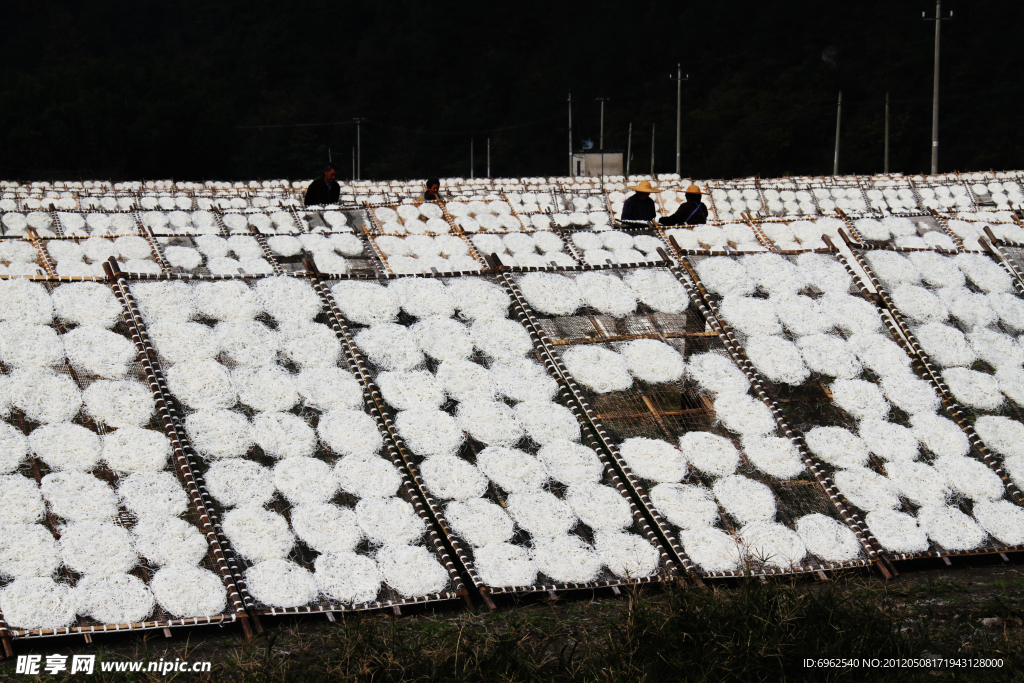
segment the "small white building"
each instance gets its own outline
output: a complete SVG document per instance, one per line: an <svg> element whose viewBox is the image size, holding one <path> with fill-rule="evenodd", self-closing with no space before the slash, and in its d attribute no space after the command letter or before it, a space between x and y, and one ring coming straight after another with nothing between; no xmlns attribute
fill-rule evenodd
<svg viewBox="0 0 1024 683"><path fill-rule="evenodd" d="M607 150L603 152L591 149L578 150L573 153L573 171L575 176L599 177L603 175L623 175L624 169L624 153L620 150Z"/></svg>

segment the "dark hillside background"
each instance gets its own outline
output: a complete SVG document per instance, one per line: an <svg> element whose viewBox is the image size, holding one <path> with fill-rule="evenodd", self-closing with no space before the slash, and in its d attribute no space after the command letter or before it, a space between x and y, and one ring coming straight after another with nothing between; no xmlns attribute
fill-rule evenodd
<svg viewBox="0 0 1024 683"><path fill-rule="evenodd" d="M683 173L704 178L832 173L836 93L844 91L840 173L869 173L882 171L884 94L891 92L891 169L907 173L926 172L929 166L934 23L921 21L921 10L934 15L934 2L714 2L673 1L565 3L531 0L514 3L455 3L419 0L307 0L301 3L260 0L133 2L122 0L0 2L0 177L15 179L130 178L227 179L310 177L326 162L328 146L348 178L356 131L351 119L362 116L363 177L375 178L468 175L470 139L476 140L475 173L484 175L486 137L491 138L492 176L558 175L567 173L566 93L572 90L575 142L599 136L599 97L606 97L605 148L625 148L628 123L633 122L634 172L650 171L651 125L657 125L655 172L674 171L676 62L691 79L683 85ZM943 23L940 171L1024 167L1024 96L1019 82L1024 59L1017 35L1024 21L1024 2L949 0L955 20Z"/></svg>

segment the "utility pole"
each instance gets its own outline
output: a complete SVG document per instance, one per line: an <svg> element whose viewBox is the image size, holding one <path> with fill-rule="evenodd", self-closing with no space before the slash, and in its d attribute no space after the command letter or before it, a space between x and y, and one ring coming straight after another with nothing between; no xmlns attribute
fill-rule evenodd
<svg viewBox="0 0 1024 683"><path fill-rule="evenodd" d="M470 178L474 178L474 140L475 139L471 138L471 159Z"/></svg>
<svg viewBox="0 0 1024 683"><path fill-rule="evenodd" d="M651 169L650 173L653 180L654 173L655 151L655 125L657 124L652 123L652 128L651 151Z"/></svg>
<svg viewBox="0 0 1024 683"><path fill-rule="evenodd" d="M603 137L604 115L604 104L610 98L597 98L595 99L601 103L600 126L599 142L601 157L601 176L602 184L604 181L604 152Z"/></svg>
<svg viewBox="0 0 1024 683"><path fill-rule="evenodd" d="M361 178L361 122L366 119L360 118L355 118L354 120L357 125L357 134L356 157L356 178L357 180Z"/></svg>
<svg viewBox="0 0 1024 683"><path fill-rule="evenodd" d="M569 140L569 163L570 177L575 177L575 173L573 161L573 143L572 124L571 101L571 90L568 95Z"/></svg>
<svg viewBox="0 0 1024 683"><path fill-rule="evenodd" d="M842 91L839 91L837 110L837 117L835 143L835 150L833 174L834 176L838 176L838 167L840 143L841 104L842 102Z"/></svg>
<svg viewBox="0 0 1024 683"><path fill-rule="evenodd" d="M936 15L934 19L926 17L922 11L922 19L926 21L935 21L934 62L933 93L932 134L931 174L934 175L938 173L937 167L938 163L938 148L939 144L938 137L939 85L940 41L940 26L942 21L951 20L954 12L950 11L949 17L941 18L941 0L936 0Z"/></svg>
<svg viewBox="0 0 1024 683"><path fill-rule="evenodd" d="M883 171L885 174L889 174L889 96L889 92L886 92L885 111L884 142L884 166Z"/></svg>
<svg viewBox="0 0 1024 683"><path fill-rule="evenodd" d="M488 136L487 141L487 178L490 179L491 177L490 148L490 139Z"/></svg>
<svg viewBox="0 0 1024 683"><path fill-rule="evenodd" d="M630 121L628 130L627 147L626 170L626 176L628 180L630 167L631 155L631 144L632 128L632 124Z"/></svg>
<svg viewBox="0 0 1024 683"><path fill-rule="evenodd" d="M354 146L352 148L352 179L355 180L356 174L356 150Z"/></svg>
<svg viewBox="0 0 1024 683"><path fill-rule="evenodd" d="M677 74L675 78L670 75L669 78L677 81L677 111L676 134L676 154L675 173L680 175L681 161L681 82L690 80L688 74L684 77L682 76L681 65L677 63Z"/></svg>

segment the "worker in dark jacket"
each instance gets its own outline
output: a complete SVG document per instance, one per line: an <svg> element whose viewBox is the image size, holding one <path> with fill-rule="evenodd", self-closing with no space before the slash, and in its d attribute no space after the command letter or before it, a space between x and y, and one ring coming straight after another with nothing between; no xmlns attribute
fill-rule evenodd
<svg viewBox="0 0 1024 683"><path fill-rule="evenodd" d="M328 204L337 204L340 196L340 187L336 180L338 173L337 168L332 164L324 173L322 177L313 181L308 188L306 193L304 202L306 206Z"/></svg>
<svg viewBox="0 0 1024 683"><path fill-rule="evenodd" d="M707 222L708 212L707 206L703 204L701 197L703 193L697 185L690 185L685 191L686 202L680 205L674 214L660 221L660 225L664 226L705 224Z"/></svg>
<svg viewBox="0 0 1024 683"><path fill-rule="evenodd" d="M620 217L621 221L650 221L656 219L656 205L650 194L661 192L659 188L653 187L648 180L643 180L636 186L628 186L636 193L625 200Z"/></svg>
<svg viewBox="0 0 1024 683"><path fill-rule="evenodd" d="M440 180L437 178L431 178L426 181L423 194L417 197L417 203L420 203L428 201L438 201L440 198Z"/></svg>

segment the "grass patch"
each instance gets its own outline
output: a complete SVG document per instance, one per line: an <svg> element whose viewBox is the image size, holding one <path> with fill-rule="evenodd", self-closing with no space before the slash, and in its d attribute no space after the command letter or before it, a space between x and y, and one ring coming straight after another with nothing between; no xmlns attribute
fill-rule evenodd
<svg viewBox="0 0 1024 683"><path fill-rule="evenodd" d="M218 649L222 636L188 654L191 660L216 659L211 674L178 674L178 680L302 683L345 681L552 681L556 682L765 681L857 681L1012 680L1024 677L1024 651L1016 606L997 600L979 606L968 618L955 621L934 619L929 608L910 604L904 596L831 583L745 581L734 587L667 586L609 601L551 602L498 611L395 618L383 614L346 616L331 626L324 621L288 622L250 640L237 642L229 649ZM926 653L950 657L1003 658L1004 668L932 672L920 669L807 669L804 658L919 657ZM146 641L132 654L99 651L102 657L154 661L167 655L158 641ZM981 617L1001 617L1010 628L987 629L977 626ZM928 582L931 591L959 592L959 582ZM97 671L92 681L123 681L126 677ZM132 680L175 680L144 672ZM0 678L13 673L13 661L0 666Z"/></svg>

